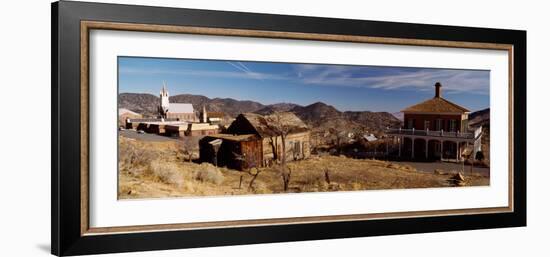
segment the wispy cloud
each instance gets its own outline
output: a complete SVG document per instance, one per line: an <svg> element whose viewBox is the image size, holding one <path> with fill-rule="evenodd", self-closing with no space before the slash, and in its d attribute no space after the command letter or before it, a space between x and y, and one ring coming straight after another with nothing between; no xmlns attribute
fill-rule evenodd
<svg viewBox="0 0 550 257"><path fill-rule="evenodd" d="M229 64L240 71L244 72L246 74L252 78L262 80L264 80L264 76L268 74L266 74L258 73L254 72L249 68L241 62L239 61L235 62L227 61L225 62Z"/></svg>
<svg viewBox="0 0 550 257"><path fill-rule="evenodd" d="M303 83L313 85L323 85L364 88L372 88L389 90L404 89L427 90L431 91L435 82L441 82L444 86L445 92L454 93L465 92L479 94L488 95L489 91L489 71L469 70L401 68L392 68L391 72L384 72L383 68L377 67L378 72L373 72L371 67L349 66L311 65L295 65L296 72L301 75L301 79Z"/></svg>
<svg viewBox="0 0 550 257"><path fill-rule="evenodd" d="M489 71L416 68L379 67L303 64L289 64L290 71L286 72L265 72L258 72L251 69L249 65L239 61L225 61L234 71L230 69L217 70L186 68L177 69L173 68L163 69L154 69L138 67L121 67L120 72L124 74L157 75L168 75L238 79L271 80L286 81L290 83L314 86L322 86L366 88L389 90L400 90L407 89L425 91L432 91L435 82L442 82L445 92L450 94L459 93L470 93L484 95L489 95Z"/></svg>
<svg viewBox="0 0 550 257"><path fill-rule="evenodd" d="M238 71L205 70L191 69L155 69L132 67L124 67L119 70L120 74L135 75L170 75L183 76L206 77L228 78L241 79L262 79L260 80L269 79L275 79L279 80L282 79L286 79L286 77L282 77L276 74L260 73L250 71L235 65L234 67L238 69Z"/></svg>

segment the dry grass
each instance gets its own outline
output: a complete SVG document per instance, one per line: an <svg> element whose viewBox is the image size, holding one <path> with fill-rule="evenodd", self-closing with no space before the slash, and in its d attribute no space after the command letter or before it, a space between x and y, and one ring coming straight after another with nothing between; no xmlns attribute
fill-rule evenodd
<svg viewBox="0 0 550 257"><path fill-rule="evenodd" d="M119 157L119 199L130 198L185 197L193 196L259 194L283 193L283 182L280 171L276 167L270 168L263 168L254 183L248 186L253 177L251 174L214 166L206 163L200 164L188 162L187 157L181 150L181 146L173 142L143 142L120 137ZM289 163L288 167L292 170L292 174L287 193L366 190L381 189L447 187L456 185L449 179L457 172L449 172L439 171L431 173L418 172L411 166L376 160L352 159L345 157L328 156L314 157L307 160ZM468 186L489 185L489 177L470 175L465 177L464 185Z"/></svg>
<svg viewBox="0 0 550 257"><path fill-rule="evenodd" d="M198 169L193 171L193 177L197 180L203 182L208 182L212 183L216 185L220 185L223 182L224 178L223 174L219 170L219 169L211 164L207 163L202 163Z"/></svg>

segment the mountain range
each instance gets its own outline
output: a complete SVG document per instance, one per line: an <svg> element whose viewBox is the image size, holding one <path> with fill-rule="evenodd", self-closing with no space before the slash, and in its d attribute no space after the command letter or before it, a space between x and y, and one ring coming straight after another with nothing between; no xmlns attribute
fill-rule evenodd
<svg viewBox="0 0 550 257"><path fill-rule="evenodd" d="M470 113L468 118L469 120L469 125L472 126L480 126L486 127L490 126L490 108L485 109Z"/></svg>
<svg viewBox="0 0 550 257"><path fill-rule="evenodd" d="M274 112L285 111L293 112L307 124L316 130L328 128L345 128L346 130L359 129L383 130L387 127L395 127L400 125L401 121L391 114L387 112L353 111L339 111L335 107L321 102L317 102L306 106L290 103L281 103L266 105L257 102L245 100L237 100L229 98L210 98L201 95L182 94L169 97L171 103L191 103L196 113L205 106L208 111L225 113L228 118L234 118L241 113L251 112L266 115ZM159 101L159 97L150 94L136 93L120 93L118 100L119 108L125 108L144 115L156 115Z"/></svg>

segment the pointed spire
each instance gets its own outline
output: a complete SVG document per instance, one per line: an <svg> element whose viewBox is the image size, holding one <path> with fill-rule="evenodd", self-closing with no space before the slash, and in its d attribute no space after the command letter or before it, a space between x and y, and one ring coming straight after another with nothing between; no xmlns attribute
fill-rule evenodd
<svg viewBox="0 0 550 257"><path fill-rule="evenodd" d="M205 123L207 122L207 114L205 105L203 105L202 114L202 122Z"/></svg>

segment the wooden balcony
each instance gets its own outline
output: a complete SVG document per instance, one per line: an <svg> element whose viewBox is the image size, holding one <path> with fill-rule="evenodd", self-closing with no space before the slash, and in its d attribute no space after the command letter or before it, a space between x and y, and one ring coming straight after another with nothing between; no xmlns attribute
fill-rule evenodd
<svg viewBox="0 0 550 257"><path fill-rule="evenodd" d="M462 132L458 131L454 132L443 131L443 130L439 131L425 130L405 129L400 128L398 129L390 129L386 130L386 134L394 136L408 136L431 137L442 138L465 139L477 139L480 135L483 127L479 127L474 131Z"/></svg>

